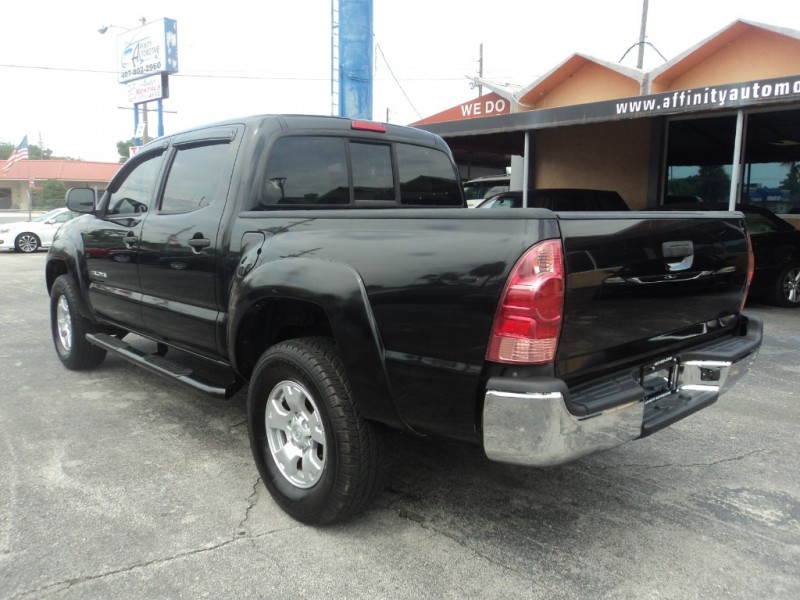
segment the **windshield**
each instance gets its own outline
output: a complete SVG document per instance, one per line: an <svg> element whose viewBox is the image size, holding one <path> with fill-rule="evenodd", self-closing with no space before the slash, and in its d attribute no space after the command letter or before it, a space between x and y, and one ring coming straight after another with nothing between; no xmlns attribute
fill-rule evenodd
<svg viewBox="0 0 800 600"><path fill-rule="evenodd" d="M62 212L62 209L55 209L46 213L30 220L33 222L44 222L49 220L55 217Z"/></svg>
<svg viewBox="0 0 800 600"><path fill-rule="evenodd" d="M481 199L486 198L496 193L508 191L509 187L509 182L501 178L489 180L477 180L466 182L463 186L465 197L468 200Z"/></svg>

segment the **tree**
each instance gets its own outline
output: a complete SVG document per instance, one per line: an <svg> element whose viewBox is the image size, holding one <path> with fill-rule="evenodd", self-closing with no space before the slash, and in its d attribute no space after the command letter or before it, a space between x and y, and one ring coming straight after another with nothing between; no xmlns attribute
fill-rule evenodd
<svg viewBox="0 0 800 600"><path fill-rule="evenodd" d="M796 161L791 161L787 163L782 163L783 166L787 166L789 167L786 178L780 182L780 188L788 190L791 195L796 195L800 194L800 166Z"/></svg>
<svg viewBox="0 0 800 600"><path fill-rule="evenodd" d="M134 139L132 138L126 141L117 141L117 147L118 153L120 156L119 162L122 163L126 162L130 157L130 149L134 144Z"/></svg>
<svg viewBox="0 0 800 600"><path fill-rule="evenodd" d="M28 153L29 159L34 160L48 159L52 158L52 150L47 148L41 148L34 144L29 144L28 149Z"/></svg>
<svg viewBox="0 0 800 600"><path fill-rule="evenodd" d="M39 187L33 190L33 200L34 206L38 209L49 209L61 207L65 206L65 196L67 189L65 185L61 180L51 179L45 181L40 189Z"/></svg>
<svg viewBox="0 0 800 600"><path fill-rule="evenodd" d="M720 202L728 200L730 193L730 178L721 165L707 165L699 167L700 187L700 197L707 201L714 202Z"/></svg>
<svg viewBox="0 0 800 600"><path fill-rule="evenodd" d="M4 160L9 158L14 151L16 147L12 144L4 142L0 142L0 159Z"/></svg>

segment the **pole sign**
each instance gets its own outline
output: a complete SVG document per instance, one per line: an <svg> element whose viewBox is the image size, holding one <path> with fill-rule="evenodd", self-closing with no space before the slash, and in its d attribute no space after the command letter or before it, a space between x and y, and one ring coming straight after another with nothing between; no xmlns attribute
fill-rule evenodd
<svg viewBox="0 0 800 600"><path fill-rule="evenodd" d="M131 104L137 104L154 100L169 98L168 74L162 73L131 81L126 84L127 88L128 100Z"/></svg>
<svg viewBox="0 0 800 600"><path fill-rule="evenodd" d="M178 72L177 33L177 22L172 19L164 18L146 24L141 27L120 34L117 38L117 54L120 83L125 83L139 79L163 73L168 74Z"/></svg>

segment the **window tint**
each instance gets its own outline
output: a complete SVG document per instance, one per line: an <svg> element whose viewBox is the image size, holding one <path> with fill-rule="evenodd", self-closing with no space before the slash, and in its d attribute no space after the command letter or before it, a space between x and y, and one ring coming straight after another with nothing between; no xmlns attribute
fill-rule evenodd
<svg viewBox="0 0 800 600"><path fill-rule="evenodd" d="M395 200L391 153L391 147L387 145L356 143L351 143L350 148L352 165L354 196L355 200Z"/></svg>
<svg viewBox="0 0 800 600"><path fill-rule="evenodd" d="M108 202L106 214L110 216L146 213L151 202L158 175L163 159L163 152L150 157L136 166L127 176L117 191L111 194Z"/></svg>
<svg viewBox="0 0 800 600"><path fill-rule="evenodd" d="M161 213L182 213L194 211L218 200L224 200L230 181L235 149L233 144L212 144L179 148L171 165L160 208Z"/></svg>
<svg viewBox="0 0 800 600"><path fill-rule="evenodd" d="M462 196L455 170L448 156L443 151L407 144L400 144L396 146L401 190L401 202L405 205L434 206L460 206L462 202Z"/></svg>
<svg viewBox="0 0 800 600"><path fill-rule="evenodd" d="M62 224L70 220L75 217L77 213L71 212L73 211L70 211L59 214L53 220L53 222Z"/></svg>
<svg viewBox="0 0 800 600"><path fill-rule="evenodd" d="M677 120L670 122L668 136L667 169L667 179L666 194L670 196L696 196L707 202L727 202L730 196L731 177L736 127L736 116L724 116L697 119Z"/></svg>
<svg viewBox="0 0 800 600"><path fill-rule="evenodd" d="M280 205L333 205L349 204L350 200L348 173L344 138L308 137L287 137L277 140L270 153L264 184L256 208L276 207Z"/></svg>

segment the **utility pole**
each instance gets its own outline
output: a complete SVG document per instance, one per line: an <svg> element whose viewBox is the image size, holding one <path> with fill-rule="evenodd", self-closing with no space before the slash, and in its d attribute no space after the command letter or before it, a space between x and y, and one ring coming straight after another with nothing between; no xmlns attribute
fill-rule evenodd
<svg viewBox="0 0 800 600"><path fill-rule="evenodd" d="M646 37L647 14L648 10L648 0L643 0L643 7L639 41L637 68L642 69L643 67L644 53L644 49Z"/></svg>
<svg viewBox="0 0 800 600"><path fill-rule="evenodd" d="M483 44L481 43L479 47L479 80L482 80L483 76ZM478 97L482 97L482 85L478 83L477 89L478 87Z"/></svg>

